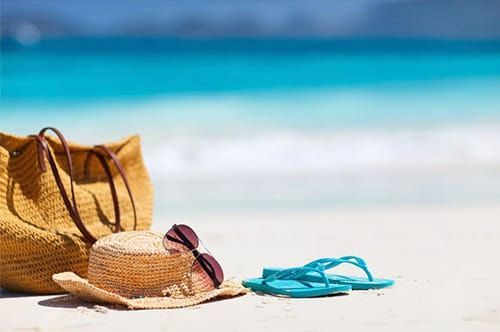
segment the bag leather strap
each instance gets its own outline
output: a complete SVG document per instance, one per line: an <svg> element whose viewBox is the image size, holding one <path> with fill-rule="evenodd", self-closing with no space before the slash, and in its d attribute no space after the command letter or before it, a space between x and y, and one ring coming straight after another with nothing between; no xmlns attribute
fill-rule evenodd
<svg viewBox="0 0 500 332"><path fill-rule="evenodd" d="M45 160L45 156L47 159L64 203L72 219L79 230L88 242L92 244L97 240L86 227L83 222L77 206L74 188L74 175L70 148L61 132L55 128L51 127L45 127L35 137L38 143L38 158L39 166L42 172L46 171ZM70 181L71 201L69 197L59 173L55 159L45 138L45 132L49 130L55 133L59 139L63 148L66 159ZM100 163L107 177L112 197L115 217L115 228L114 232L118 232L121 230L119 202L115 185L111 171L104 155L99 150L94 149L89 152L96 156ZM100 145L99 149L103 150L110 158L115 165L127 189L132 205L134 214L135 230L137 219L135 205L130 186L123 167L117 157L115 153L108 148Z"/></svg>
<svg viewBox="0 0 500 332"><path fill-rule="evenodd" d="M98 145L94 147L103 150L109 157L113 162L120 175L127 190L132 207L134 216L134 231L137 226L137 216L136 207L134 199L130 185L124 169L116 154L112 150L107 147L103 145ZM112 180L112 176L110 179Z"/></svg>
<svg viewBox="0 0 500 332"><path fill-rule="evenodd" d="M108 179L109 187L110 185L110 190L112 197L114 210L115 220L115 228L114 232L116 233L121 231L121 227L120 222L121 221L120 214L119 200L118 199L116 188L110 168L106 161L105 157L95 150L91 150L90 153L95 154L99 161Z"/></svg>
<svg viewBox="0 0 500 332"><path fill-rule="evenodd" d="M44 155L46 157L52 170L55 180L60 192L61 196L70 215L75 224L87 241L93 244L97 240L88 230L83 223L81 216L78 210L74 191L73 174L73 166L70 151L67 143L64 137L57 129L50 127L46 127L41 130L37 136L36 135L39 148L39 152L38 157L40 166L43 172L45 169ZM53 131L58 137L62 144L65 155L70 179L71 201L70 200L67 193L59 173L54 156L52 154L44 135L47 130Z"/></svg>

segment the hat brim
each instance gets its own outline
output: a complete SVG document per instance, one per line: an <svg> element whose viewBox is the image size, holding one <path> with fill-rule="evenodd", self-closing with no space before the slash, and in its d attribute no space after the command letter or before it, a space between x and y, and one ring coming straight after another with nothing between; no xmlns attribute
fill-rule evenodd
<svg viewBox="0 0 500 332"><path fill-rule="evenodd" d="M188 297L183 298L161 297L127 298L111 292L99 288L91 284L85 279L72 272L65 272L56 274L51 277L63 289L85 301L98 303L123 305L131 309L156 309L179 308L191 306L199 304L215 298L227 298L245 294L249 291L239 283L231 281L226 281L217 288L211 291L201 293Z"/></svg>

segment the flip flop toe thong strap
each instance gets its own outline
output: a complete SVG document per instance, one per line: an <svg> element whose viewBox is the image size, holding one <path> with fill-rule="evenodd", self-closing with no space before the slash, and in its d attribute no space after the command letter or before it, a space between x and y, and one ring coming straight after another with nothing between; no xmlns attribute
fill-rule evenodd
<svg viewBox="0 0 500 332"><path fill-rule="evenodd" d="M361 258L356 256L344 256L339 258L322 258L311 262L305 265L305 267L311 267L323 271L329 270L334 268L342 264L349 264L359 268L364 271L369 281L373 281L374 279L370 271L369 271L365 261ZM347 276L346 279L350 279Z"/></svg>
<svg viewBox="0 0 500 332"><path fill-rule="evenodd" d="M313 267L293 267L295 268L290 268L282 270L270 275L262 281L267 284L275 280L299 280L304 275L310 273L314 273L318 274L321 278L326 288L330 286L330 282L325 273L321 270L317 268Z"/></svg>

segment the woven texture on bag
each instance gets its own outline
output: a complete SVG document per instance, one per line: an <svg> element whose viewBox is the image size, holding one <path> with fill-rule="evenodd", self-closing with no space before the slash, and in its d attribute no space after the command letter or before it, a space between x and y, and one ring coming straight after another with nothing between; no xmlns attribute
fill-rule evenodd
<svg viewBox="0 0 500 332"><path fill-rule="evenodd" d="M90 246L85 240L69 215L51 171L41 172L38 162L38 146L33 137L21 137L0 133L0 286L10 290L37 293L58 293L63 291L50 277L56 272L73 271L82 276L87 276L88 256ZM75 176L74 180L76 201L84 223L93 235L99 238L112 232L114 227L114 210L107 178L98 160L89 153L92 147L69 143ZM121 225L124 230L144 230L150 228L152 213L152 187L142 159L139 136L133 136L115 143L105 145L116 153L127 174L135 201L137 213L137 222L135 226L133 210L125 187L121 178L114 167L111 167L120 205ZM51 150L56 157L57 166L65 187L69 188L68 170L62 148L58 141L47 137Z"/></svg>

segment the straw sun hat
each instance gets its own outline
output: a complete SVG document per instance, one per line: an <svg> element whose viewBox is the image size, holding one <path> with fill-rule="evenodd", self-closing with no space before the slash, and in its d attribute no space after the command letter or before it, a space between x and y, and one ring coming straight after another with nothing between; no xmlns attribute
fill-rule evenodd
<svg viewBox="0 0 500 332"><path fill-rule="evenodd" d="M202 278L191 272L194 260L192 252L178 253L170 253L163 247L161 234L145 231L133 231L113 234L98 240L91 249L89 258L88 279L84 279L72 272L55 273L52 278L60 287L86 301L103 303L124 305L131 309L153 309L186 307L198 304L217 297L232 297L247 293L247 289L237 282L226 281L217 288L207 287L206 278Z"/></svg>

